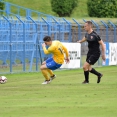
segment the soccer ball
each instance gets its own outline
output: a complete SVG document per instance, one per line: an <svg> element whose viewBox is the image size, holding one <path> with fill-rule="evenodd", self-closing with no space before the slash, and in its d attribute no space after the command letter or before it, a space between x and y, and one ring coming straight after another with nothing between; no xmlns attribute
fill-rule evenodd
<svg viewBox="0 0 117 117"><path fill-rule="evenodd" d="M7 82L7 78L4 76L0 76L0 83L3 84Z"/></svg>

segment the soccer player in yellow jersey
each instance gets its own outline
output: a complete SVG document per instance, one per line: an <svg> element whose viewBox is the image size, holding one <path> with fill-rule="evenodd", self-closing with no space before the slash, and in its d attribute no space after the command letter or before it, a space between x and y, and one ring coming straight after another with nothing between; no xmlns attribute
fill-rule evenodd
<svg viewBox="0 0 117 117"><path fill-rule="evenodd" d="M55 70L61 67L61 66L64 62L65 59L66 63L69 63L70 62L69 57L68 51L66 47L59 41L55 40L57 41L52 41L51 37L49 36L47 36L43 38L44 43L42 45L43 49L45 54L53 54L53 55L52 57L47 59L47 60L43 62L40 68L42 73L45 78L45 81L41 84L49 84L56 76L53 72L52 70ZM49 46L47 50L46 47L46 46ZM48 72L50 75L51 76L48 76ZM63 55L65 54L66 56Z"/></svg>

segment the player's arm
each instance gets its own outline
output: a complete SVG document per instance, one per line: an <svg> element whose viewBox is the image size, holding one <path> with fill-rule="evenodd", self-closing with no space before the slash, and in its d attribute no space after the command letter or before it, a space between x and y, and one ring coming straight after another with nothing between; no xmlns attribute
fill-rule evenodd
<svg viewBox="0 0 117 117"><path fill-rule="evenodd" d="M46 50L46 46L44 42L42 45L44 53L46 54L50 54L51 53L47 48Z"/></svg>
<svg viewBox="0 0 117 117"><path fill-rule="evenodd" d="M102 58L105 62L106 57L105 56L105 46L103 41L101 39L99 42L100 46L101 44L102 54Z"/></svg>
<svg viewBox="0 0 117 117"><path fill-rule="evenodd" d="M86 38L84 36L83 39L76 42L81 43L86 41Z"/></svg>
<svg viewBox="0 0 117 117"><path fill-rule="evenodd" d="M67 64L68 63L70 62L69 58L69 54L67 48L62 44L64 52L66 56L65 60Z"/></svg>

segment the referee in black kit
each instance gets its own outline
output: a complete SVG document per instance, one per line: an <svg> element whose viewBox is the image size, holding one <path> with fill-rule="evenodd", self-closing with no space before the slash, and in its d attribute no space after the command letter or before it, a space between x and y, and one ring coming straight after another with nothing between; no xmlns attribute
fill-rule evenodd
<svg viewBox="0 0 117 117"><path fill-rule="evenodd" d="M94 31L93 32L92 26L92 22L90 21L86 21L84 25L84 28L86 32L85 37L81 40L78 41L78 43L81 43L87 41L88 43L88 50L89 48L87 55L86 61L83 66L84 73L85 79L83 82L83 84L88 84L89 82L89 72L95 74L97 77L97 83L100 83L101 79L101 77L104 75L98 72L93 68L92 67L91 65L94 65L98 60L101 54L102 56L103 61L105 61L105 46L99 35ZM100 44L101 46L102 50L102 54L100 51Z"/></svg>

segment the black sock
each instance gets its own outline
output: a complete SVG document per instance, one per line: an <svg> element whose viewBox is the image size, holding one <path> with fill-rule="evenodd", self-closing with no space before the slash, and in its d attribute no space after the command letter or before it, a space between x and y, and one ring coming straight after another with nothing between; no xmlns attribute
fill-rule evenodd
<svg viewBox="0 0 117 117"><path fill-rule="evenodd" d="M85 81L89 82L89 71L84 71Z"/></svg>
<svg viewBox="0 0 117 117"><path fill-rule="evenodd" d="M102 75L93 68L92 69L90 72L98 76Z"/></svg>

